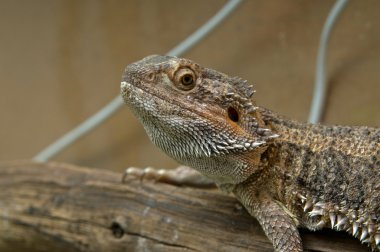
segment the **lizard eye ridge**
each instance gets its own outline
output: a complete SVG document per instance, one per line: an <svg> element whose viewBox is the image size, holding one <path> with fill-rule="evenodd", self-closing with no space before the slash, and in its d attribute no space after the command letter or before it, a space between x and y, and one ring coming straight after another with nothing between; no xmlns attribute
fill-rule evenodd
<svg viewBox="0 0 380 252"><path fill-rule="evenodd" d="M181 68L183 69L179 69L175 74L174 82L177 87L178 88L185 91L188 91L194 88L196 83L196 78L195 74L191 69L187 68Z"/></svg>

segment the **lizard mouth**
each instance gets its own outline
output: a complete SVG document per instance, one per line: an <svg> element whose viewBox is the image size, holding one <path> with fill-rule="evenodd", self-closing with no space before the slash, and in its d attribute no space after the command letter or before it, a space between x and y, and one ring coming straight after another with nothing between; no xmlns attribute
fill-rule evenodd
<svg viewBox="0 0 380 252"><path fill-rule="evenodd" d="M135 101L135 100L144 101L148 98L157 97L161 100L163 100L162 98L157 96L146 90L131 83L126 81L122 81L120 86L122 95L125 102L129 103ZM144 99L144 96L148 96L150 97L145 97Z"/></svg>
<svg viewBox="0 0 380 252"><path fill-rule="evenodd" d="M151 99L155 97L159 98L161 100L165 100L156 95L138 86L126 81L122 81L120 86L122 95L123 98L126 103L131 103L135 105L139 105L134 103L137 101L140 101L142 106L147 99ZM148 97L143 97L145 96L150 96Z"/></svg>
<svg viewBox="0 0 380 252"><path fill-rule="evenodd" d="M149 111L154 112L158 114L164 114L171 115L180 114L183 116L185 111L191 118L195 115L200 117L205 118L209 116L207 112L204 109L194 108L194 106L189 106L185 103L178 101L178 97L169 96L165 96L165 94L152 92L149 88L144 88L127 81L121 81L121 92L124 100L131 108L147 112ZM169 112L164 109L162 109L163 105L166 109L171 108ZM170 106L165 105L166 104L170 104Z"/></svg>
<svg viewBox="0 0 380 252"><path fill-rule="evenodd" d="M124 81L122 81L120 86L121 90L121 92L123 95L124 97L124 94L129 96L131 92L132 86L132 84L128 82Z"/></svg>

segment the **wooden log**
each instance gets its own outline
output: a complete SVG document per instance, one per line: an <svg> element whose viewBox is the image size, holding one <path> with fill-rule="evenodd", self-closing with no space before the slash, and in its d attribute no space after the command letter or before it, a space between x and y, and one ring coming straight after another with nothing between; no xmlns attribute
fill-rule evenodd
<svg viewBox="0 0 380 252"><path fill-rule="evenodd" d="M128 180L126 184L121 183L121 173L81 167L59 163L48 163L42 164L24 161L0 163L0 251L166 251L273 251L271 243L266 238L256 220L249 216L233 196L225 195L216 190L204 190L136 180ZM320 232L301 231L304 243L305 251L324 251L328 252L343 251L371 251L345 233L324 230Z"/></svg>

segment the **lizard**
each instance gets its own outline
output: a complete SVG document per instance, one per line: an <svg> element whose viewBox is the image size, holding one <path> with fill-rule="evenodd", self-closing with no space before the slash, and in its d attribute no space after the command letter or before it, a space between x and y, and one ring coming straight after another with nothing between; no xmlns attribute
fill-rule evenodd
<svg viewBox="0 0 380 252"><path fill-rule="evenodd" d="M253 217L256 218L276 251L304 251L298 227L314 230L325 228L344 230L366 243L375 251L380 251L380 129L362 126L332 126L304 123L288 119L256 104L253 98L255 91L253 85L238 77L231 77L223 73L202 66L191 60L169 56L151 55L127 66L122 76L121 94L125 102L141 122L152 142L168 155L182 164L192 168L214 183L224 192L233 194ZM169 180L187 173L182 169L172 176L164 170L137 171L137 169L129 170L129 174L152 174L158 177L168 175Z"/></svg>

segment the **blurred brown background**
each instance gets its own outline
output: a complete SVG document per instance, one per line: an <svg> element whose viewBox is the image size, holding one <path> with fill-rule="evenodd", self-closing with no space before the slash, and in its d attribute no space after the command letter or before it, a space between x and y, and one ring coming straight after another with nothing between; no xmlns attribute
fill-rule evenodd
<svg viewBox="0 0 380 252"><path fill-rule="evenodd" d="M0 5L0 116L0 160L28 159L98 110L118 94L121 74L126 65L150 54L164 54L212 16L227 1L217 0L208 1L146 0L114 0L110 1L92 0L1 0ZM316 56L320 35L326 16L335 1L273 0L245 0L229 18L206 39L185 55L203 65L234 75L240 76L255 84L257 90L256 99L258 104L268 107L286 116L303 121L307 120L313 89ZM349 2L333 33L328 61L329 91L327 110L323 123L336 124L380 126L380 1L373 0ZM140 124L127 109L124 108L104 124L58 156L54 160L119 171L130 166L176 167L174 163L149 142Z"/></svg>

